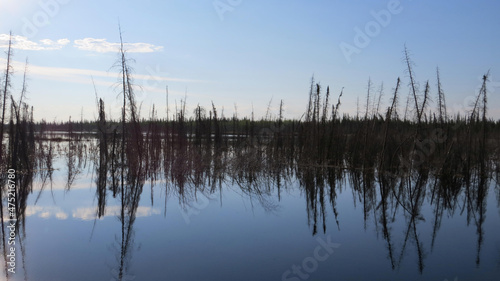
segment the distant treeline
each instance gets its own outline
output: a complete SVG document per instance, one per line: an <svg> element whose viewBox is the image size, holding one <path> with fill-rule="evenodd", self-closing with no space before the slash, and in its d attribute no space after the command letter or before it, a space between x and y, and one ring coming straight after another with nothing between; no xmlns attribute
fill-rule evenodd
<svg viewBox="0 0 500 281"><path fill-rule="evenodd" d="M221 125L222 133L226 135L233 134L245 134L249 135L251 131L258 132L264 129L276 126L276 120L252 120L246 117L237 119L224 117L217 120ZM48 122L44 121L34 121L33 126L35 132L45 132L49 131L58 132L78 131L87 132L96 132L98 129L98 120L58 121ZM336 120L341 124L347 128L351 128L352 131L359 129L366 120L350 116L346 114ZM141 128L145 131L151 123L162 124L176 124L176 120L167 120L166 118L158 119L153 121L143 118L139 123ZM297 119L283 119L280 124L290 132L289 128L298 128L300 124L305 122ZM184 121L188 134L194 134L198 128L196 127L197 121L193 117ZM446 123L455 125L467 123L467 115L457 115ZM492 131L500 130L500 120L487 119L487 125ZM416 124L410 120L404 120L398 119L392 121L408 128ZM384 118L373 116L369 119L377 123L384 122ZM111 127L120 125L120 121L109 120L107 124ZM431 120L425 123L431 124L435 124L439 123L436 118L432 118ZM4 132L8 132L8 124L4 124ZM329 119L325 124L333 123Z"/></svg>

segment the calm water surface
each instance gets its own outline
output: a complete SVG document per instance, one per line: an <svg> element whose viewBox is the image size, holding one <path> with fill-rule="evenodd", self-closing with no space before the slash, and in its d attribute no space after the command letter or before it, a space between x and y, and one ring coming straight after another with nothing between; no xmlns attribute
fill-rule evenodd
<svg viewBox="0 0 500 281"><path fill-rule="evenodd" d="M62 281L115 280L426 280L500 280L500 230L499 187L495 180L489 180L485 200L475 204L471 191L463 187L451 196L441 194L433 189L434 181L429 179L420 196L412 203L414 195L388 196L382 201L380 184L374 183L369 192L357 186L352 174L347 173L332 186L316 182L312 188L306 177L295 174L257 179L252 185L226 176L215 184L208 181L198 186L187 184L180 189L177 184L159 178L156 182L146 181L124 209L120 193L114 198L111 191L107 191L104 216L97 218L96 171L90 160L83 162L73 170L72 181L68 186L68 160L60 155L55 160L52 182L48 179L43 187L39 177L35 180L33 193L28 197L25 215L25 229L18 244L16 273L9 280Z"/></svg>

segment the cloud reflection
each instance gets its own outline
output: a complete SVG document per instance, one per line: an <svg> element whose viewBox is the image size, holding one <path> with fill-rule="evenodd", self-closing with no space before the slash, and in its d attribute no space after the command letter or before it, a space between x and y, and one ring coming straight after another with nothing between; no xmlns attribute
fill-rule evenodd
<svg viewBox="0 0 500 281"><path fill-rule="evenodd" d="M28 206L26 209L26 217L35 216L45 219L55 218L59 220L65 220L69 218L68 212L66 212L59 207L53 206ZM95 207L85 207L83 208L78 208L75 210L71 211L71 218L87 221L96 219ZM136 217L146 217L159 214L161 213L158 208L148 207L138 207L137 210ZM107 206L105 212L105 214L102 219L105 217L115 216L119 216L121 208L120 206ZM10 218L6 217L3 219L7 220Z"/></svg>
<svg viewBox="0 0 500 281"><path fill-rule="evenodd" d="M96 212L95 207L88 207L84 208L79 208L72 212L72 217L77 218L83 220L92 220L96 219ZM141 206L137 208L136 217L148 217L148 216L160 214L160 210L157 208L147 207ZM121 206L109 206L105 208L105 213L103 217L116 216L120 216Z"/></svg>
<svg viewBox="0 0 500 281"><path fill-rule="evenodd" d="M27 217L39 215L37 216L41 218L48 219L54 217L60 220L65 220L68 218L68 214L61 209L60 207L54 206L27 206L25 216Z"/></svg>

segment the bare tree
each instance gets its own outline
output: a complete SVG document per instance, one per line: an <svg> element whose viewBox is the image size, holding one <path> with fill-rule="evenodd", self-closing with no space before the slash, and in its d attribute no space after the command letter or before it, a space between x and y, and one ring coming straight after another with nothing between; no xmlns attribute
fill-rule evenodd
<svg viewBox="0 0 500 281"><path fill-rule="evenodd" d="M404 60L407 66L407 70L410 81L411 93L414 99L415 107L415 108L417 112L417 116L418 124L419 122L420 124L422 111L419 109L418 100L418 86L416 82L415 82L413 70L412 68L414 64L412 60L411 62L409 51L405 44L404 51Z"/></svg>
<svg viewBox="0 0 500 281"><path fill-rule="evenodd" d="M6 108L7 98L9 94L10 83L11 77L12 67L10 63L12 54L12 32L10 32L9 37L9 41L7 53L7 61L5 71L4 79L4 83L2 91L2 113L0 127L0 159L2 158L3 154L3 142L4 130L5 114Z"/></svg>
<svg viewBox="0 0 500 281"><path fill-rule="evenodd" d="M440 79L440 75L439 68L437 68L437 78L438 98L438 105L439 115L439 119L441 123L445 122L447 120L447 116L446 103L444 93L442 89Z"/></svg>

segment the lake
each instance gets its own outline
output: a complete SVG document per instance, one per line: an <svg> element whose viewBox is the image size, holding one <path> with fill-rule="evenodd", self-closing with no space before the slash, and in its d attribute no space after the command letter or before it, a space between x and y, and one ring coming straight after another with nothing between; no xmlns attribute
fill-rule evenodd
<svg viewBox="0 0 500 281"><path fill-rule="evenodd" d="M294 280L498 280L500 269L500 192L498 173L490 172L486 178L474 173L466 181L463 175L453 175L454 181L424 169L403 174L367 169L301 164L285 158L269 163L269 153L260 149L253 150L230 147L219 151L211 146L191 146L171 149L175 156L145 162L136 167L131 159L123 173L108 160L103 167L97 139L76 141L40 141L46 152L39 162L39 171L33 175L32 190L16 198L25 204L16 216L23 219L16 230L15 259L15 274L3 273L3 279L46 281L71 280ZM4 213L4 227L8 232L9 218ZM17 178L28 177L17 172ZM52 169L45 169L49 160ZM2 256L8 259L9 250Z"/></svg>

